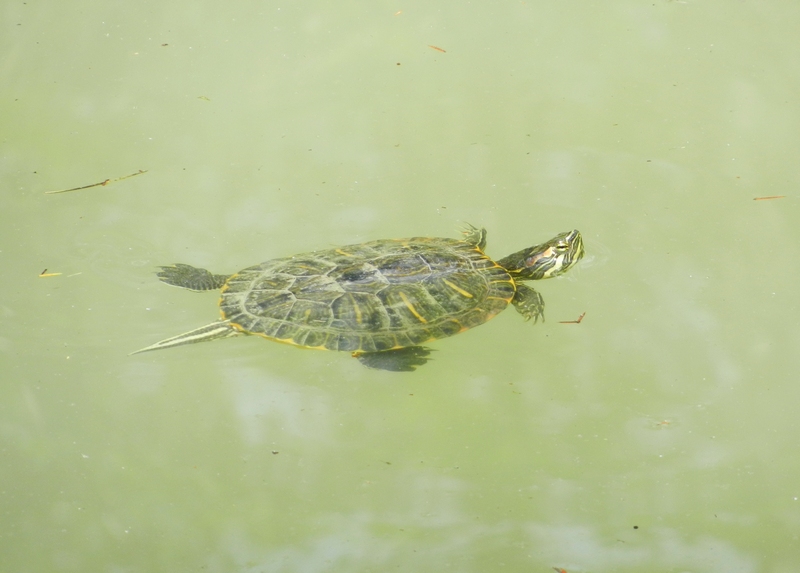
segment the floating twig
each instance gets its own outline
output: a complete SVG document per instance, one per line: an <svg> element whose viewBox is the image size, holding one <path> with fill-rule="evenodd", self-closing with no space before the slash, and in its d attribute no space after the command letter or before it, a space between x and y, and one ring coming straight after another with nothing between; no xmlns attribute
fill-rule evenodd
<svg viewBox="0 0 800 573"><path fill-rule="evenodd" d="M446 53L446 50L442 48L432 45L428 45L429 48L436 50L443 53Z"/></svg>
<svg viewBox="0 0 800 573"><path fill-rule="evenodd" d="M109 184L133 177L147 172L147 170L139 170L138 172L128 175L114 179L106 179L103 181L93 184L72 188L60 190L52 191L48 191L44 194L56 194L87 189L100 186L105 186Z"/></svg>
<svg viewBox="0 0 800 573"><path fill-rule="evenodd" d="M586 311L579 316L577 320L565 321L561 321L558 323L563 324L580 324L584 317L586 313Z"/></svg>
<svg viewBox="0 0 800 573"><path fill-rule="evenodd" d="M57 276L61 275L63 273L57 272L53 273L49 273L47 272L47 268L40 273L39 277L42 278Z"/></svg>
<svg viewBox="0 0 800 573"><path fill-rule="evenodd" d="M783 198L787 197L784 195L775 195L773 196L767 196L757 197L753 199L754 201L767 200L771 200Z"/></svg>

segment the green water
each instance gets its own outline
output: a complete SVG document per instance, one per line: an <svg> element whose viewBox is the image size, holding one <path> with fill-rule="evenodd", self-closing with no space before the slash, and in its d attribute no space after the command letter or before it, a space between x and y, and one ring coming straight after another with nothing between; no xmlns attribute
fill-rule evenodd
<svg viewBox="0 0 800 573"><path fill-rule="evenodd" d="M797 157L800 153L800 6L790 2L612 1L599 3L515 2L293 2L29 2L0 6L0 260L4 285L0 289L0 567L3 571L482 572L771 572L800 572L799 362ZM275 257L376 238L455 235L465 222L488 228L488 253L498 258L576 227L583 233L588 256L566 276L537 284L547 303L547 322L533 326L510 310L484 326L433 345L435 360L410 375L368 370L345 354L309 351L244 337L128 357L130 351L215 320L215 296L166 287L153 276L156 266L181 261L224 274ZM43 193L131 175L135 177L65 194Z"/></svg>

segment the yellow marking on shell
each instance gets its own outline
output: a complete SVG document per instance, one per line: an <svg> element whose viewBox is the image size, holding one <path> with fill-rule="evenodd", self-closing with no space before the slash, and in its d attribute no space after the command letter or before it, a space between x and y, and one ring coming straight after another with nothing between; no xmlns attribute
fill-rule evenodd
<svg viewBox="0 0 800 573"><path fill-rule="evenodd" d="M234 279L239 276L239 273L234 273L226 279L226 281L221 288L222 293L226 292L229 288L230 282Z"/></svg>
<svg viewBox="0 0 800 573"><path fill-rule="evenodd" d="M355 316L357 324L362 324L362 313L360 309L358 304L354 301L353 302L353 307L355 312Z"/></svg>
<svg viewBox="0 0 800 573"><path fill-rule="evenodd" d="M427 323L427 320L419 314L411 302L403 292L399 292L400 296L406 306L411 312L419 321L423 323Z"/></svg>
<svg viewBox="0 0 800 573"><path fill-rule="evenodd" d="M512 279L510 280L506 280L490 281L490 284L501 283L505 283L510 284L513 288L515 294L517 290L517 283ZM498 297L486 297L488 298L492 298L509 301L513 298L514 294L512 294L510 298Z"/></svg>
<svg viewBox="0 0 800 573"><path fill-rule="evenodd" d="M410 347L407 345L397 344L389 348L382 350L374 351L356 350L351 352L351 356L356 358L364 354L376 352L382 352L401 349ZM420 341L412 346L418 346L433 342L440 340L441 339L433 336L425 340ZM462 328L457 334L468 330L467 326Z"/></svg>
<svg viewBox="0 0 800 573"><path fill-rule="evenodd" d="M336 250L335 248L335 252L341 255L351 257L356 256L353 254L349 253L337 248Z"/></svg>
<svg viewBox="0 0 800 573"><path fill-rule="evenodd" d="M513 297L508 298L500 297L486 297L486 300L500 300L506 303L506 304L510 303L513 298Z"/></svg>
<svg viewBox="0 0 800 573"><path fill-rule="evenodd" d="M401 349L409 346L396 345L389 348L383 350L373 351L356 350L351 352L351 356L356 358L364 354L376 352L383 352ZM434 339L432 339L421 342L420 344L424 344Z"/></svg>
<svg viewBox="0 0 800 573"><path fill-rule="evenodd" d="M265 333L252 332L245 330L242 326L235 323L230 323L233 327L245 334L256 335L271 341L290 345L299 348L317 350L331 350L324 345L316 346L302 345L290 338L286 339L282 339L266 335Z"/></svg>
<svg viewBox="0 0 800 573"><path fill-rule="evenodd" d="M444 283L451 288L463 296L469 298L475 298L472 294L446 279L444 279Z"/></svg>

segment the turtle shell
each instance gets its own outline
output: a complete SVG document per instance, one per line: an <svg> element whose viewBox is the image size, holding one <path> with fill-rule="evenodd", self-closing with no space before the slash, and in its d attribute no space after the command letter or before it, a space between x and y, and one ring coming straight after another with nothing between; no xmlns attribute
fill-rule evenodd
<svg viewBox="0 0 800 573"><path fill-rule="evenodd" d="M227 278L220 301L222 317L239 331L303 347L341 351L371 352L412 346L453 335L486 322L506 308L516 292L515 282L508 272L483 253L479 246L454 239L425 237L394 240L381 240L272 260L245 269Z"/></svg>

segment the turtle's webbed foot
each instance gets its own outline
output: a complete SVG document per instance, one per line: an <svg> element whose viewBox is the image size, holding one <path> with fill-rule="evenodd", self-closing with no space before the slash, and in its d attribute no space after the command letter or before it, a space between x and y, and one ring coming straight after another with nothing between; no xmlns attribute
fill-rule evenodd
<svg viewBox="0 0 800 573"><path fill-rule="evenodd" d="M203 291L219 289L224 285L228 277L223 275L215 275L204 269L194 267L184 264L176 264L173 266L164 266L160 267L162 270L156 274L161 281L171 285L196 291Z"/></svg>
<svg viewBox="0 0 800 573"><path fill-rule="evenodd" d="M462 231L464 238L464 242L477 246L482 252L485 248L486 244L486 237L487 233L485 228L477 228L470 224L467 224Z"/></svg>
<svg viewBox="0 0 800 573"><path fill-rule="evenodd" d="M405 372L414 371L416 367L426 363L431 350L427 348L419 346L412 346L398 349L374 352L359 353L357 352L353 354L361 363L370 368L398 372Z"/></svg>
<svg viewBox="0 0 800 573"><path fill-rule="evenodd" d="M512 303L518 312L527 320L533 319L535 324L540 318L544 323L544 302L542 296L534 289L526 285L518 284L516 293L512 301Z"/></svg>

